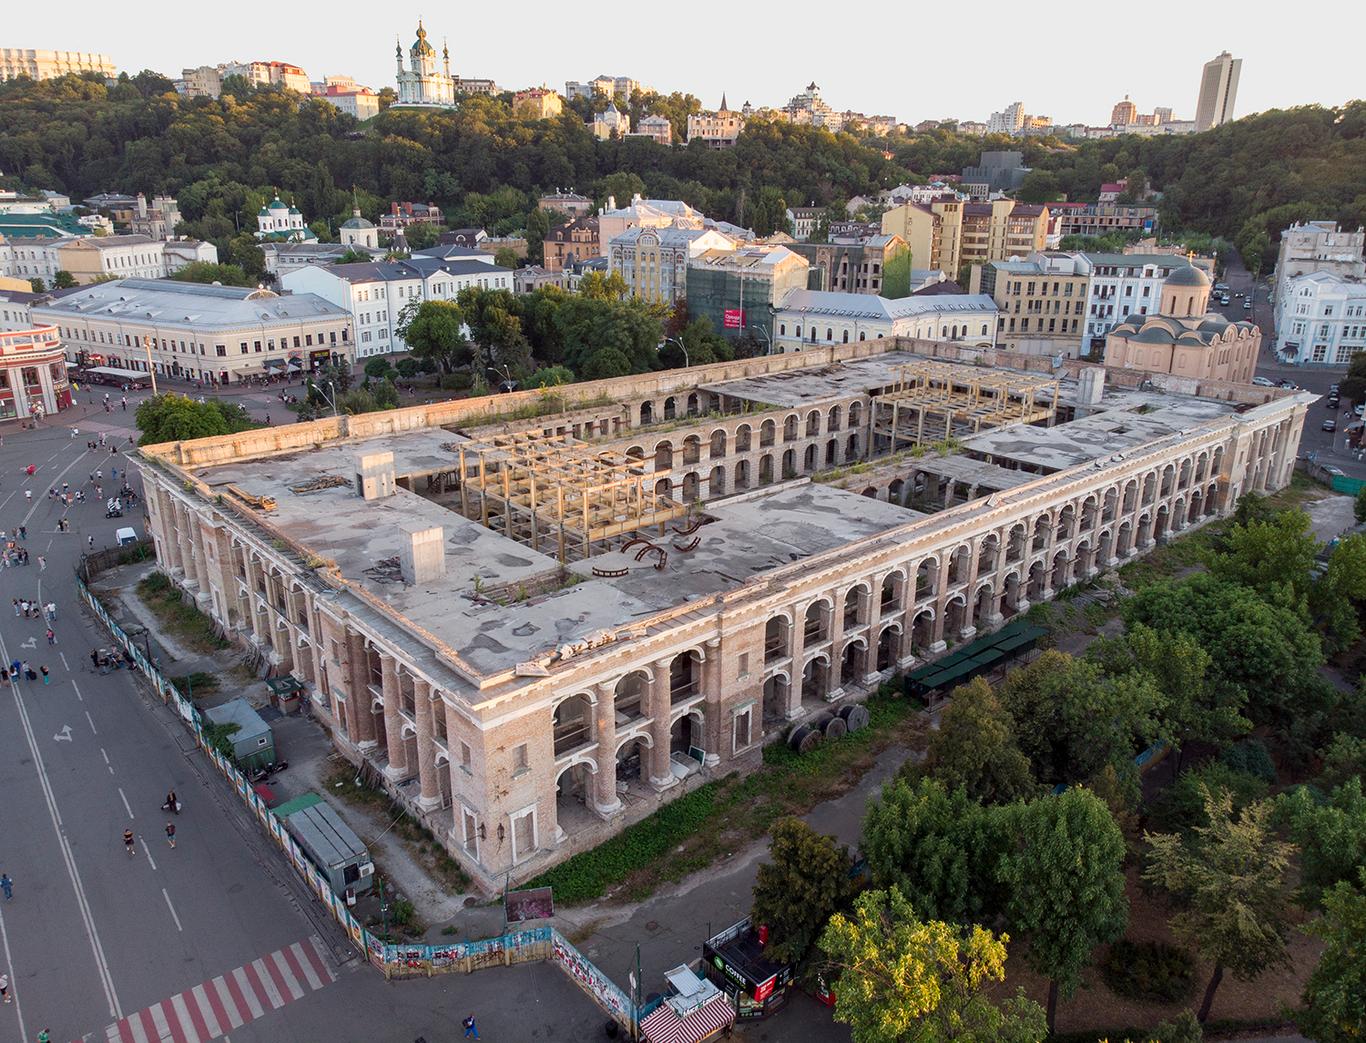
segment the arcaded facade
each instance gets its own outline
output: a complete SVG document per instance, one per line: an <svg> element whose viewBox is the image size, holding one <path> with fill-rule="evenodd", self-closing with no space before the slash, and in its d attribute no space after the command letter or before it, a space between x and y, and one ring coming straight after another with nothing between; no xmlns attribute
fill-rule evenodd
<svg viewBox="0 0 1366 1043"><path fill-rule="evenodd" d="M1228 512L1242 493L1280 488L1290 479L1309 395L1091 366L931 342L888 339L555 389L472 399L142 449L152 533L162 566L236 639L258 650L272 674L292 673L307 686L317 718L349 759L369 764L486 889L526 879L710 778L758 766L762 747L796 723L862 697L880 681L1204 520Z"/></svg>

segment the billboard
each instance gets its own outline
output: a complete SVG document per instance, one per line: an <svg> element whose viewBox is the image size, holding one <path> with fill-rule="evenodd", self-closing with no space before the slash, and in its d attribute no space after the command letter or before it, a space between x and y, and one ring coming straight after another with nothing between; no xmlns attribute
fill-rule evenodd
<svg viewBox="0 0 1366 1043"><path fill-rule="evenodd" d="M745 323L745 314L743 309L725 309L723 317L723 324L725 329L740 329L744 327Z"/></svg>

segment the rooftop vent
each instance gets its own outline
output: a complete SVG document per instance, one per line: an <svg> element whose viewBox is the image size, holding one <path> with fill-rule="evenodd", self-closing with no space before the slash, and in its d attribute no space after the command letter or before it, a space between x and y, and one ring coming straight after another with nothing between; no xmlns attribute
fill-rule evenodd
<svg viewBox="0 0 1366 1043"><path fill-rule="evenodd" d="M356 478L356 486L365 500L371 501L394 496L396 484L393 452L387 451L361 454L358 459L358 468Z"/></svg>
<svg viewBox="0 0 1366 1043"><path fill-rule="evenodd" d="M424 584L443 577L446 573L444 530L441 526L425 527L413 526L401 526L400 570L403 581L406 585Z"/></svg>

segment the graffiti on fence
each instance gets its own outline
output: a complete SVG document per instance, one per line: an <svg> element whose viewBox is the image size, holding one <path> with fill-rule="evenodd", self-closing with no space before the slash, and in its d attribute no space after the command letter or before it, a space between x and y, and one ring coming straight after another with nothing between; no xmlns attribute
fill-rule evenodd
<svg viewBox="0 0 1366 1043"><path fill-rule="evenodd" d="M623 991L556 931L554 935L553 959L614 1018L629 1026L632 1020L632 1003Z"/></svg>

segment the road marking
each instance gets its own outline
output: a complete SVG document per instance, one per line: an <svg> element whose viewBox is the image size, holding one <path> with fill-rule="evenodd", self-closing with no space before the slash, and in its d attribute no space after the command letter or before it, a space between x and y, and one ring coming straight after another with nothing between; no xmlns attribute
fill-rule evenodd
<svg viewBox="0 0 1366 1043"><path fill-rule="evenodd" d="M203 1043L214 1038L209 1033L197 1005L192 1005L187 998L188 993L179 993L168 1001L163 1001L163 1005L169 1003L175 1016L173 1023L177 1021L185 1034L187 1043Z"/></svg>
<svg viewBox="0 0 1366 1043"><path fill-rule="evenodd" d="M59 809L18 683L12 677L10 685L20 721L34 764L60 849L77 902L112 1017L119 1018L122 1013L106 955L104 951L85 890L69 843L64 833ZM9 661L10 655L0 634L0 661Z"/></svg>
<svg viewBox="0 0 1366 1043"><path fill-rule="evenodd" d="M24 1040L28 1039L22 1012L22 1004L18 989L14 984L18 977L14 963L3 915L0 912L0 938L3 942L3 946L6 968L11 978L11 988L13 992L13 1003L15 1007L19 1025L19 1039Z"/></svg>
<svg viewBox="0 0 1366 1043"><path fill-rule="evenodd" d="M91 716L88 711L85 711L85 715L93 734L99 735L96 727Z"/></svg>
<svg viewBox="0 0 1366 1043"><path fill-rule="evenodd" d="M144 851L153 871L157 871L157 866L150 853L150 848L144 839L140 838L142 841Z"/></svg>
<svg viewBox="0 0 1366 1043"><path fill-rule="evenodd" d="M45 551L50 552L51 546L55 539L55 535L54 537L50 538L46 546Z"/></svg>
<svg viewBox="0 0 1366 1043"><path fill-rule="evenodd" d="M162 888L164 898L175 923L178 931L183 932L183 927L176 912L166 889Z"/></svg>
<svg viewBox="0 0 1366 1043"><path fill-rule="evenodd" d="M88 452L88 450L84 450L48 483L50 487L55 487L60 480L79 462L81 461ZM22 524L27 525L38 506L40 501L34 501L25 515L22 520Z"/></svg>
<svg viewBox="0 0 1366 1043"><path fill-rule="evenodd" d="M197 1012L203 1021L205 1039L211 1039L224 1033L223 1025L226 1020L220 1021L218 1015L222 1009L221 1001L217 1000L216 990L211 994L204 984L198 984L185 994L194 1000L191 1009L192 1013Z"/></svg>
<svg viewBox="0 0 1366 1043"><path fill-rule="evenodd" d="M239 1011L237 1000L228 984L225 976L217 976L210 984L209 993L211 1000L216 998L218 1002L214 1009L220 1016L221 1023L230 1025L232 1029L240 1028L247 1022Z"/></svg>
<svg viewBox="0 0 1366 1043"><path fill-rule="evenodd" d="M135 817L128 800L124 792L121 787L117 787L120 796L124 804L130 819L134 819Z"/></svg>
<svg viewBox="0 0 1366 1043"><path fill-rule="evenodd" d="M69 672L70 668L65 658L64 653L60 652L58 654L64 668ZM79 697L79 692L77 689L78 699Z"/></svg>
<svg viewBox="0 0 1366 1043"><path fill-rule="evenodd" d="M68 724L63 726L61 730L53 736L55 742L72 742L71 728Z"/></svg>
<svg viewBox="0 0 1366 1043"><path fill-rule="evenodd" d="M79 687L73 679L72 684L78 699L83 702L83 696L79 689Z"/></svg>

